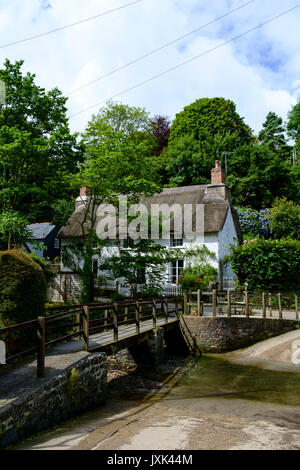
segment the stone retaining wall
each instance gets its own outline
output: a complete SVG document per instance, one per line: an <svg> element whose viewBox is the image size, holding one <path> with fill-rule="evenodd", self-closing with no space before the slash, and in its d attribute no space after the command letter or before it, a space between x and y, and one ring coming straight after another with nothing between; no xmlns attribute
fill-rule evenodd
<svg viewBox="0 0 300 470"><path fill-rule="evenodd" d="M97 407L105 401L105 390L107 375L107 362L105 353L97 353L88 356L69 367L48 381L43 381L43 385L32 392L24 394L0 408L0 448L12 444L19 440L53 426L79 413Z"/></svg>
<svg viewBox="0 0 300 470"><path fill-rule="evenodd" d="M188 328L190 334L195 337L198 347L204 352L218 353L231 351L237 349L248 346L262 340L288 332L295 329L296 325L299 325L299 321L270 318L265 319L251 317L247 318L243 317L215 317L217 318L205 317L188 316L184 315L182 323L183 328Z"/></svg>

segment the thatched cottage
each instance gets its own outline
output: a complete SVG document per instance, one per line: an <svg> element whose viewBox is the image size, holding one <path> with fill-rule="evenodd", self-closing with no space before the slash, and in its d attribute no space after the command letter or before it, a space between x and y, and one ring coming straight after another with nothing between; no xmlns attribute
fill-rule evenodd
<svg viewBox="0 0 300 470"><path fill-rule="evenodd" d="M234 276L229 267L222 264L223 257L227 255L229 248L229 244L239 243L241 239L241 233L237 214L230 201L230 190L226 185L225 174L219 161L217 161L211 173L211 184L171 188L166 188L162 192L151 197L143 199L142 203L148 208L152 206L165 204L169 206L178 205L182 207L187 204L194 206L201 205L204 209L204 234L200 237L196 235L188 238L171 233L170 239L162 239L158 242L170 247L181 247L185 249L194 244L205 244L209 250L215 254L215 258L210 262L218 268L220 288L233 288ZM81 223L83 219L90 196L87 188L82 188L80 195L77 199L75 211L65 227L61 229L58 235L61 240L62 249L71 242L82 237ZM175 293L177 289L177 281L185 262L182 258L166 265L166 276L164 293ZM122 278L108 283L112 288L115 281L121 286L120 292L126 294L130 292L122 282ZM96 254L93 263L95 274L101 274L98 269L99 261ZM113 243L111 239L107 245L109 250L112 245L116 248L122 242L116 239ZM61 265L62 272L72 272L72 267ZM193 210L193 226L195 225L197 212Z"/></svg>

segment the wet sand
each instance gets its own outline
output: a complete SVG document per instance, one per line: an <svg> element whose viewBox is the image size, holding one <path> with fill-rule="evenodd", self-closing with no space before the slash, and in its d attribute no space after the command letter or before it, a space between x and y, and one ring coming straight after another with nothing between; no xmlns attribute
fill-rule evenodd
<svg viewBox="0 0 300 470"><path fill-rule="evenodd" d="M195 450L207 449L220 450L224 449L293 450L300 449L300 366L289 363L289 356L293 342L300 337L299 330L237 352L182 361L172 360L155 373L139 375L127 375L123 372L115 370L109 388L109 397L105 406L69 421L51 431L30 439L14 447L18 449L47 449L139 450L143 449L160 450L190 449Z"/></svg>

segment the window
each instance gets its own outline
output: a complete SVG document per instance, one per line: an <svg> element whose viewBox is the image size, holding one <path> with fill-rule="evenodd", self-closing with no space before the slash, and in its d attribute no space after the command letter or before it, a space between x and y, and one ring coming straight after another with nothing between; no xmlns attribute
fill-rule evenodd
<svg viewBox="0 0 300 470"><path fill-rule="evenodd" d="M181 238L176 238L174 237L174 233L171 233L170 241L170 245L171 247L175 247L182 246L183 244L183 239Z"/></svg>
<svg viewBox="0 0 300 470"><path fill-rule="evenodd" d="M177 283L180 276L184 267L184 261L182 260L176 260L176 261L171 263L170 282L174 284Z"/></svg>
<svg viewBox="0 0 300 470"><path fill-rule="evenodd" d="M98 274L98 260L93 260L93 273L96 277Z"/></svg>
<svg viewBox="0 0 300 470"><path fill-rule="evenodd" d="M59 249L60 245L60 243L59 239L55 238L54 243L54 249Z"/></svg>

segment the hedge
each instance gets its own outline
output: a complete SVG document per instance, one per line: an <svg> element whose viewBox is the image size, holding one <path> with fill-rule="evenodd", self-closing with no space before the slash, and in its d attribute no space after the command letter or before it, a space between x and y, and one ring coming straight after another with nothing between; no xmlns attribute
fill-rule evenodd
<svg viewBox="0 0 300 470"><path fill-rule="evenodd" d="M0 252L0 317L5 325L9 325L28 321L35 318L39 315L43 315L46 296L46 281L41 267L21 250L10 250Z"/></svg>
<svg viewBox="0 0 300 470"><path fill-rule="evenodd" d="M231 253L228 260L239 281L239 284L243 286L247 281L249 291L264 291L294 293L299 292L300 286L300 241L290 239L272 240L266 240L262 237L257 239L245 241L243 245L235 246L231 246Z"/></svg>

